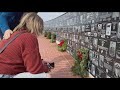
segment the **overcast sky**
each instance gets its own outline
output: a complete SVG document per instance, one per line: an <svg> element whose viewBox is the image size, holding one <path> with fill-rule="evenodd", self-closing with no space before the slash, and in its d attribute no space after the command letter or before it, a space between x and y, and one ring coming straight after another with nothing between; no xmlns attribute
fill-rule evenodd
<svg viewBox="0 0 120 90"><path fill-rule="evenodd" d="M39 12L38 15L45 21L47 21L55 18L65 13L66 12Z"/></svg>

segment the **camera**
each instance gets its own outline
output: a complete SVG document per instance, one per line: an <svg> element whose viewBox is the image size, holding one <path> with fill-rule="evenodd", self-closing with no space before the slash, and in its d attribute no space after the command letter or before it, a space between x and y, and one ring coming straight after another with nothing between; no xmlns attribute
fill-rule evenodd
<svg viewBox="0 0 120 90"><path fill-rule="evenodd" d="M54 67L54 62L52 63L48 63L47 65L49 69L53 69Z"/></svg>

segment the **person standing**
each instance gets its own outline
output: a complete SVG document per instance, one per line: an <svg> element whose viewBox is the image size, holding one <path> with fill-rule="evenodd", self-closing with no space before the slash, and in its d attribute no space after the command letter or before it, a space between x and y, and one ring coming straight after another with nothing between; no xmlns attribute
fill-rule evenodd
<svg viewBox="0 0 120 90"><path fill-rule="evenodd" d="M12 30L18 25L21 18L24 12L0 12L0 39L8 39L13 32Z"/></svg>

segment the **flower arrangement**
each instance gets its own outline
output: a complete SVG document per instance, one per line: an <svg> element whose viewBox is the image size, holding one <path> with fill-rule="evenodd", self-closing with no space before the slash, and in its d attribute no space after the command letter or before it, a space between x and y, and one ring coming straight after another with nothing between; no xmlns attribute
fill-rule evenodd
<svg viewBox="0 0 120 90"><path fill-rule="evenodd" d="M75 59L75 63L73 67L71 68L73 73L76 75L79 75L84 78L84 77L88 77L88 70L87 72L88 66L88 49L80 49L76 51L75 51L73 55L73 56Z"/></svg>
<svg viewBox="0 0 120 90"><path fill-rule="evenodd" d="M65 39L63 40L61 40L57 47L58 47L58 50L63 52L66 51L67 47L67 40Z"/></svg>
<svg viewBox="0 0 120 90"><path fill-rule="evenodd" d="M56 40L56 34L53 33L51 36L51 43L54 43Z"/></svg>
<svg viewBox="0 0 120 90"><path fill-rule="evenodd" d="M51 32L47 32L47 39L51 39Z"/></svg>

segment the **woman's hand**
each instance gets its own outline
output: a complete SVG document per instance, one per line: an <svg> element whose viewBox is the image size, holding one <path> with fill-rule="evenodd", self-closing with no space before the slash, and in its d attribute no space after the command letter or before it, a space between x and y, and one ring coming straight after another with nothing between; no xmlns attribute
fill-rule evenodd
<svg viewBox="0 0 120 90"><path fill-rule="evenodd" d="M53 70L54 66L54 62L50 63L51 62L47 62L42 59L42 63L48 67L48 68L50 72L52 68Z"/></svg>
<svg viewBox="0 0 120 90"><path fill-rule="evenodd" d="M42 61L42 63L47 65L48 62L44 61Z"/></svg>
<svg viewBox="0 0 120 90"><path fill-rule="evenodd" d="M44 61L43 62L43 58L42 61L43 65L47 66L49 73L51 69L48 67L48 62Z"/></svg>
<svg viewBox="0 0 120 90"><path fill-rule="evenodd" d="M13 31L9 29L10 30L6 30L4 34L3 39L6 39L10 38L10 37L13 32Z"/></svg>

